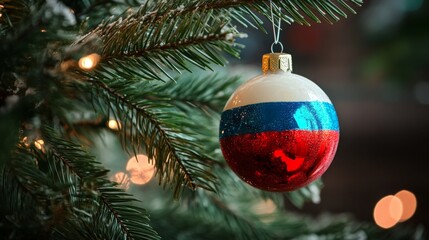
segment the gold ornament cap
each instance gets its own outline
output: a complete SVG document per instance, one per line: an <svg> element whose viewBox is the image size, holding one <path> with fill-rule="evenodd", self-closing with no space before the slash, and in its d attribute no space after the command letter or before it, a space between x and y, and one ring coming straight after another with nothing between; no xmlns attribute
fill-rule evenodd
<svg viewBox="0 0 429 240"><path fill-rule="evenodd" d="M292 71L292 57L290 54L282 53L269 53L263 55L262 64L262 70L265 74L268 71L275 72L279 71L290 72Z"/></svg>

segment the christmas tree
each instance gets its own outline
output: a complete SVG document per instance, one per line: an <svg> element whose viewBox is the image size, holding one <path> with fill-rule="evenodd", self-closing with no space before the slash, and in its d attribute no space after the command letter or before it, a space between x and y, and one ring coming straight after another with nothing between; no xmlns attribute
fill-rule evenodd
<svg viewBox="0 0 429 240"><path fill-rule="evenodd" d="M228 167L219 151L218 132L219 117L225 103L240 81L239 77L231 77L216 73L218 67L227 64L226 55L238 57L242 46L235 41L247 35L238 30L237 25L264 30L263 19L271 19L270 2L251 0L225 1L199 1L187 0L169 1L117 0L0 0L0 133L2 137L0 149L0 235L6 239L297 239L409 239L414 230L383 231L369 224L362 224L343 216L327 216L317 219L295 214L286 210L288 203L299 206L308 201L317 202L322 185L321 180L290 193L269 193L252 188L237 178ZM275 5L273 15L288 23L309 25L323 21L333 23L353 12L362 4L362 0L272 0ZM137 191L124 190L134 176L119 172L113 182L109 177L108 165L102 158L112 145L122 147L114 150L130 157L138 165L148 163L154 166L156 183ZM106 139L115 139L110 146Z"/></svg>

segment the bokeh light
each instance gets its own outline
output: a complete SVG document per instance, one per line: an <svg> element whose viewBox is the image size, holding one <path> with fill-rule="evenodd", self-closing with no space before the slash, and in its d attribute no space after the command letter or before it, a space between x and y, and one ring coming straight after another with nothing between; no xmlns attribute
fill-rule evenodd
<svg viewBox="0 0 429 240"><path fill-rule="evenodd" d="M121 129L121 123L115 120L111 119L112 120L109 120L107 124L109 128L113 130L117 130Z"/></svg>
<svg viewBox="0 0 429 240"><path fill-rule="evenodd" d="M63 71L67 71L70 67L74 67L75 65L75 61L71 60L69 60L61 62L60 66L60 70Z"/></svg>
<svg viewBox="0 0 429 240"><path fill-rule="evenodd" d="M35 147L39 149L40 150L42 150L44 146L44 140L40 139L36 140L34 143Z"/></svg>
<svg viewBox="0 0 429 240"><path fill-rule="evenodd" d="M400 199L392 195L390 195L385 197L378 201L374 209L374 214L373 212L374 219L376 224L382 228L386 228L384 229L390 228L396 225L399 221L402 215L402 203Z"/></svg>
<svg viewBox="0 0 429 240"><path fill-rule="evenodd" d="M399 222L403 222L411 218L414 214L416 210L417 204L417 200L415 196L412 192L405 190L400 191L395 195L402 203L403 209Z"/></svg>
<svg viewBox="0 0 429 240"><path fill-rule="evenodd" d="M118 186L123 189L128 189L130 184L130 180L129 175L123 172L116 172L112 177L111 175L110 180L119 184Z"/></svg>
<svg viewBox="0 0 429 240"><path fill-rule="evenodd" d="M273 214L277 209L277 207L275 203L270 199L266 199L268 200L263 200L259 202L252 206L251 210L256 214L259 215L259 219L263 222L268 224L269 223L275 220L275 216Z"/></svg>
<svg viewBox="0 0 429 240"><path fill-rule="evenodd" d="M21 141L26 147L30 146L30 142L27 136L26 136L22 138Z"/></svg>
<svg viewBox="0 0 429 240"><path fill-rule="evenodd" d="M95 53L88 55L81 58L80 59L78 63L79 67L84 70L90 70L94 68L98 63L100 59L100 55L99 55Z"/></svg>
<svg viewBox="0 0 429 240"><path fill-rule="evenodd" d="M144 155L140 154L136 156L129 159L127 164L126 169L129 173L131 182L138 185L142 185L145 184L150 181L154 174L155 169L153 165L148 162L148 157Z"/></svg>
<svg viewBox="0 0 429 240"><path fill-rule="evenodd" d="M252 210L257 214L265 215L266 214L272 214L277 208L275 204L271 199L267 199L259 202L253 206Z"/></svg>
<svg viewBox="0 0 429 240"><path fill-rule="evenodd" d="M403 207L402 203L400 199L394 196L393 195L390 201L389 208L389 213L391 218L398 222L402 215L403 211Z"/></svg>

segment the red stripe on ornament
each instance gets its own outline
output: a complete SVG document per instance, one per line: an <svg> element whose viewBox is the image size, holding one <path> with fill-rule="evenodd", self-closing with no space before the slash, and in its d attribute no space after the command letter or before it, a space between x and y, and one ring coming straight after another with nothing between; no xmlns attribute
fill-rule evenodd
<svg viewBox="0 0 429 240"><path fill-rule="evenodd" d="M220 140L222 151L228 163L234 172L246 182L255 187L269 191L291 191L304 186L317 179L327 170L333 159L337 148L339 137L339 131L325 130L312 131L304 130L287 130L283 131L267 132L227 137Z"/></svg>

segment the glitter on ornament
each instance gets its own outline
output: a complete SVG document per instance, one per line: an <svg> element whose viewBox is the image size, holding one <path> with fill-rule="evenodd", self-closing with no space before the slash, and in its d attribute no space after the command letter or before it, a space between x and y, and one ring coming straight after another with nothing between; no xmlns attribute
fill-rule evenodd
<svg viewBox="0 0 429 240"><path fill-rule="evenodd" d="M220 129L220 144L224 156L233 171L246 182L254 187L269 191L291 191L309 184L318 178L327 170L333 159L336 151L339 138L339 126L335 109L327 96L316 84L301 76L291 73L291 57L287 54L268 54L264 56L263 68L265 74L254 78L240 86L233 94L227 103L221 116Z"/></svg>

